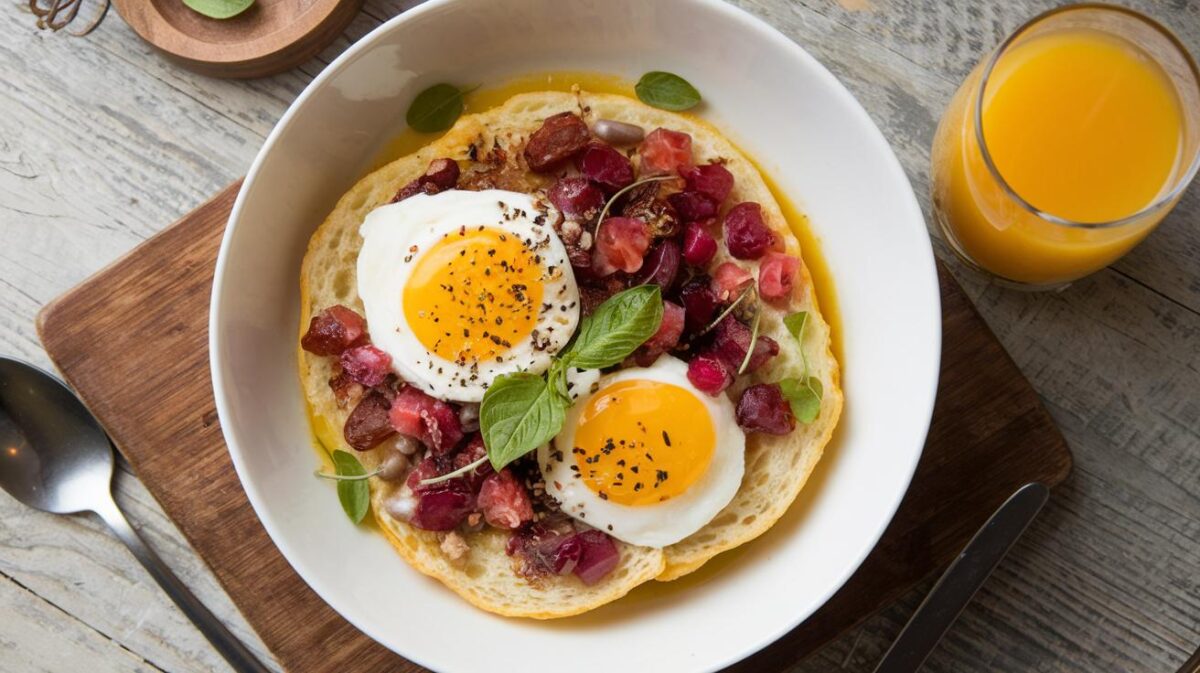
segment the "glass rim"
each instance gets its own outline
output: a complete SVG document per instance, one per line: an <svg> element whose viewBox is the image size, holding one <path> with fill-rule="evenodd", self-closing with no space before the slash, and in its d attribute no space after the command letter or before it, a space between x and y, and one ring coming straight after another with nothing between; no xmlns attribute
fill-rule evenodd
<svg viewBox="0 0 1200 673"><path fill-rule="evenodd" d="M1019 26L1000 43L990 56L979 83L973 112L976 140L980 147L982 158L989 171L1006 195L1031 214L1051 223L1075 228L1092 229L1103 229L1124 226L1163 209L1181 194L1200 170L1200 150L1197 150L1190 164L1173 188L1140 210L1119 219L1097 222L1082 222L1061 217L1038 208L1019 195L1001 174L992 157L985 140L982 121L984 97L993 69L1015 40L1035 25L1055 15L1082 10L1096 10L1120 13L1140 21L1161 34L1183 58L1189 69L1196 86L1200 91L1200 69L1183 43L1168 29L1157 21L1135 10L1121 6L1090 2L1057 7L1039 14Z"/></svg>

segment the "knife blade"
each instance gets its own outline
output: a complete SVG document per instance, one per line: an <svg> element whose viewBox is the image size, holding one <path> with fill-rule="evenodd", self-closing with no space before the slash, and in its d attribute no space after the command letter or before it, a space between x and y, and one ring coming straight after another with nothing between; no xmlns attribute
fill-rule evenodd
<svg viewBox="0 0 1200 673"><path fill-rule="evenodd" d="M875 669L875 673L912 673L918 670L943 636L1001 560L1026 529L1048 499L1049 490L1044 484L1033 482L1021 487L1003 503L974 536L934 586Z"/></svg>

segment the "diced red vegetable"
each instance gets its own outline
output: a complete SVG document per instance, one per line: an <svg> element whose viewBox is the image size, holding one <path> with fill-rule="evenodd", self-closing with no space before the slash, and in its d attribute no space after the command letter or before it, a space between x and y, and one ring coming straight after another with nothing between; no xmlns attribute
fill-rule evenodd
<svg viewBox="0 0 1200 673"><path fill-rule="evenodd" d="M415 493L433 488L437 484L424 485L420 482L440 476L450 470L443 469L445 461L440 461L432 456L427 456L417 463L409 473L406 479L406 485Z"/></svg>
<svg viewBox="0 0 1200 673"><path fill-rule="evenodd" d="M682 252L683 258L688 264L698 267L705 267L710 263L718 249L716 240L709 231L704 222L690 222L685 229Z"/></svg>
<svg viewBox="0 0 1200 673"><path fill-rule="evenodd" d="M436 399L410 385L405 387L398 392L391 406L389 417L392 426L397 432L417 438L436 454L449 453L463 437L463 433L457 412L447 403Z"/></svg>
<svg viewBox="0 0 1200 673"><path fill-rule="evenodd" d="M391 404L387 397L377 391L370 391L362 398L349 415L344 427L343 434L348 444L357 450L363 451L374 447L395 433L395 429L390 425L388 415Z"/></svg>
<svg viewBox="0 0 1200 673"><path fill-rule="evenodd" d="M699 192L686 190L669 196L668 201L683 222L691 222L711 219L717 215L719 205L709 196Z"/></svg>
<svg viewBox="0 0 1200 673"><path fill-rule="evenodd" d="M480 434L476 431L464 448L455 454L453 460L453 469L459 469L477 461L486 455L486 447ZM490 462L485 461L471 472L461 477L470 485L472 492L478 493L483 481L495 472Z"/></svg>
<svg viewBox="0 0 1200 673"><path fill-rule="evenodd" d="M794 429L796 422L789 403L783 395L778 384L756 384L746 389L737 403L735 412L739 426L747 432L760 432L776 435L787 435Z"/></svg>
<svg viewBox="0 0 1200 673"><path fill-rule="evenodd" d="M524 560L526 574L551 574L564 575L573 571L583 552L583 541L575 534L569 524L564 530L550 530L539 522L525 525L512 533L506 546L506 553L511 556L519 554Z"/></svg>
<svg viewBox="0 0 1200 673"><path fill-rule="evenodd" d="M733 381L732 373L717 355L709 353L698 353L689 361L687 376L690 382L698 389L710 395L716 396L730 386Z"/></svg>
<svg viewBox="0 0 1200 673"><path fill-rule="evenodd" d="M456 529L473 510L473 498L466 485L458 479L451 480L434 485L417 493L417 502L410 523L418 528L434 531L446 531Z"/></svg>
<svg viewBox="0 0 1200 673"><path fill-rule="evenodd" d="M629 273L636 272L642 267L644 257L651 241L650 235L644 223L639 219L620 217L608 217L601 223L594 242L592 272L597 276L607 276L619 270Z"/></svg>
<svg viewBox="0 0 1200 673"><path fill-rule="evenodd" d="M656 333L634 352L634 359L639 366L645 367L649 366L662 354L675 347L678 343L684 330L685 312L684 307L665 299L662 304L664 309L662 320Z"/></svg>
<svg viewBox="0 0 1200 673"><path fill-rule="evenodd" d="M719 300L723 302L731 301L741 294L743 290L753 284L754 280L753 274L748 270L732 262L724 262L714 270L713 275L712 287Z"/></svg>
<svg viewBox="0 0 1200 673"><path fill-rule="evenodd" d="M707 195L719 207L729 195L734 184L734 177L724 165L713 163L696 166L689 166L680 171L681 176L685 179L688 190L694 191Z"/></svg>
<svg viewBox="0 0 1200 673"><path fill-rule="evenodd" d="M670 239L665 239L647 253L641 269L633 280L633 284L657 284L665 294L674 286L679 271L681 256L679 244L675 241Z"/></svg>
<svg viewBox="0 0 1200 673"><path fill-rule="evenodd" d="M744 202L733 206L725 216L724 225L726 244L732 256L739 259L758 259L773 245L775 237L765 223L760 205L753 202Z"/></svg>
<svg viewBox="0 0 1200 673"><path fill-rule="evenodd" d="M324 356L340 355L346 349L360 342L366 332L365 320L357 313L344 305L335 305L325 309L311 318L308 330L302 338L301 345L303 349L314 354Z"/></svg>
<svg viewBox="0 0 1200 673"><path fill-rule="evenodd" d="M639 151L641 158L641 172L643 176L676 173L692 163L692 140L689 134L662 128L658 128L648 134L640 146Z"/></svg>
<svg viewBox="0 0 1200 673"><path fill-rule="evenodd" d="M347 349L341 354L340 363L345 374L358 383L367 387L372 387L383 383L391 371L391 356L372 345L367 344Z"/></svg>
<svg viewBox="0 0 1200 673"><path fill-rule="evenodd" d="M618 548L612 539L606 534L598 530L588 530L575 534L582 548L580 557L574 568L573 572L584 584L592 585L598 582L611 572L619 563L620 557Z"/></svg>
<svg viewBox="0 0 1200 673"><path fill-rule="evenodd" d="M495 527L505 529L516 529L522 524L532 520L533 516L532 504L528 492L507 467L498 472L491 474L483 482L477 497L477 506L482 512L487 523Z"/></svg>
<svg viewBox="0 0 1200 673"><path fill-rule="evenodd" d="M732 316L727 316L713 329L713 340L711 352L723 362L730 371L736 373L744 360L751 341L752 329ZM756 371L779 352L779 345L773 338L760 334L755 342L754 351L747 366L746 372Z"/></svg>
<svg viewBox="0 0 1200 673"><path fill-rule="evenodd" d="M562 212L566 217L576 219L587 219L602 208L605 198L603 192L586 178L576 176L562 178L555 182L550 188L547 195L552 204Z"/></svg>
<svg viewBox="0 0 1200 673"><path fill-rule="evenodd" d="M701 274L690 278L681 288L679 292L679 300L685 310L685 329L689 332L697 332L707 327L715 316L720 302L718 296L711 286L711 280L708 276Z"/></svg>
<svg viewBox="0 0 1200 673"><path fill-rule="evenodd" d="M623 154L614 148L602 142L594 141L586 146L577 158L578 168L582 174L608 192L612 193L634 182L634 172L630 160Z"/></svg>
<svg viewBox="0 0 1200 673"><path fill-rule="evenodd" d="M790 255L769 251L761 262L759 272L759 292L762 297L769 300L779 300L789 298L792 293L797 273L801 264L799 259Z"/></svg>
<svg viewBox="0 0 1200 673"><path fill-rule="evenodd" d="M579 116L571 112L561 112L545 119L542 126L530 136L523 153L529 168L536 172L549 172L567 160L572 158L584 149L590 139L590 132L587 126Z"/></svg>

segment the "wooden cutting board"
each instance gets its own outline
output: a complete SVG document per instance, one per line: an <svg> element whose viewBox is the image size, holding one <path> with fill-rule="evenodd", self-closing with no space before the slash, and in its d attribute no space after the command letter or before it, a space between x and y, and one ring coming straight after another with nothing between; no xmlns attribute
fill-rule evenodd
<svg viewBox="0 0 1200 673"><path fill-rule="evenodd" d="M214 573L257 632L289 671L422 671L362 634L321 601L295 573L269 539L242 490L225 447L215 411L208 366L207 325L210 290L218 246L240 183L236 183L120 260L43 308L37 326L45 347L65 377L101 421L136 472ZM921 579L947 565L991 512L1019 486L1034 479L1053 486L1065 479L1071 467L1070 451L1034 392L952 277L940 268L944 320L942 372L932 426L913 484L879 545L849 582L809 620L773 645L733 668L740 671L778 670L809 653L894 600Z"/></svg>

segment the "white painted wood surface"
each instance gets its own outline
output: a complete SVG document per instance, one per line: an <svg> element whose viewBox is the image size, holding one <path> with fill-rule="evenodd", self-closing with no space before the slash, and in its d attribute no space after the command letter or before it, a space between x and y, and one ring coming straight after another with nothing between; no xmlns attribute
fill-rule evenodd
<svg viewBox="0 0 1200 673"><path fill-rule="evenodd" d="M1048 405L1075 452L1076 471L972 604L926 666L928 671L1173 671L1200 642L1200 188L1194 186L1159 230L1119 264L1058 294L1021 294L988 286L955 268L971 296ZM39 307L143 240L243 173L274 122L307 82L348 44L414 2L370 0L345 35L317 58L291 73L253 82L215 81L177 69L138 40L116 15L85 40L38 32L23 0L4 0L0 16L0 352L50 366L32 325ZM226 671L224 664L113 537L94 518L45 516L0 494L0 673L42 671ZM892 142L928 212L928 152L936 120L958 82L981 54L1027 17L1053 4L1050 0L950 3L933 0L738 0L738 4L780 28L826 64L855 93ZM125 471L117 477L118 499L143 533L202 599L269 658L213 578L138 481ZM924 586L798 666L795 671L869 671L923 595ZM1140 1L1132 3L1170 25L1194 54L1200 54L1200 0Z"/></svg>

